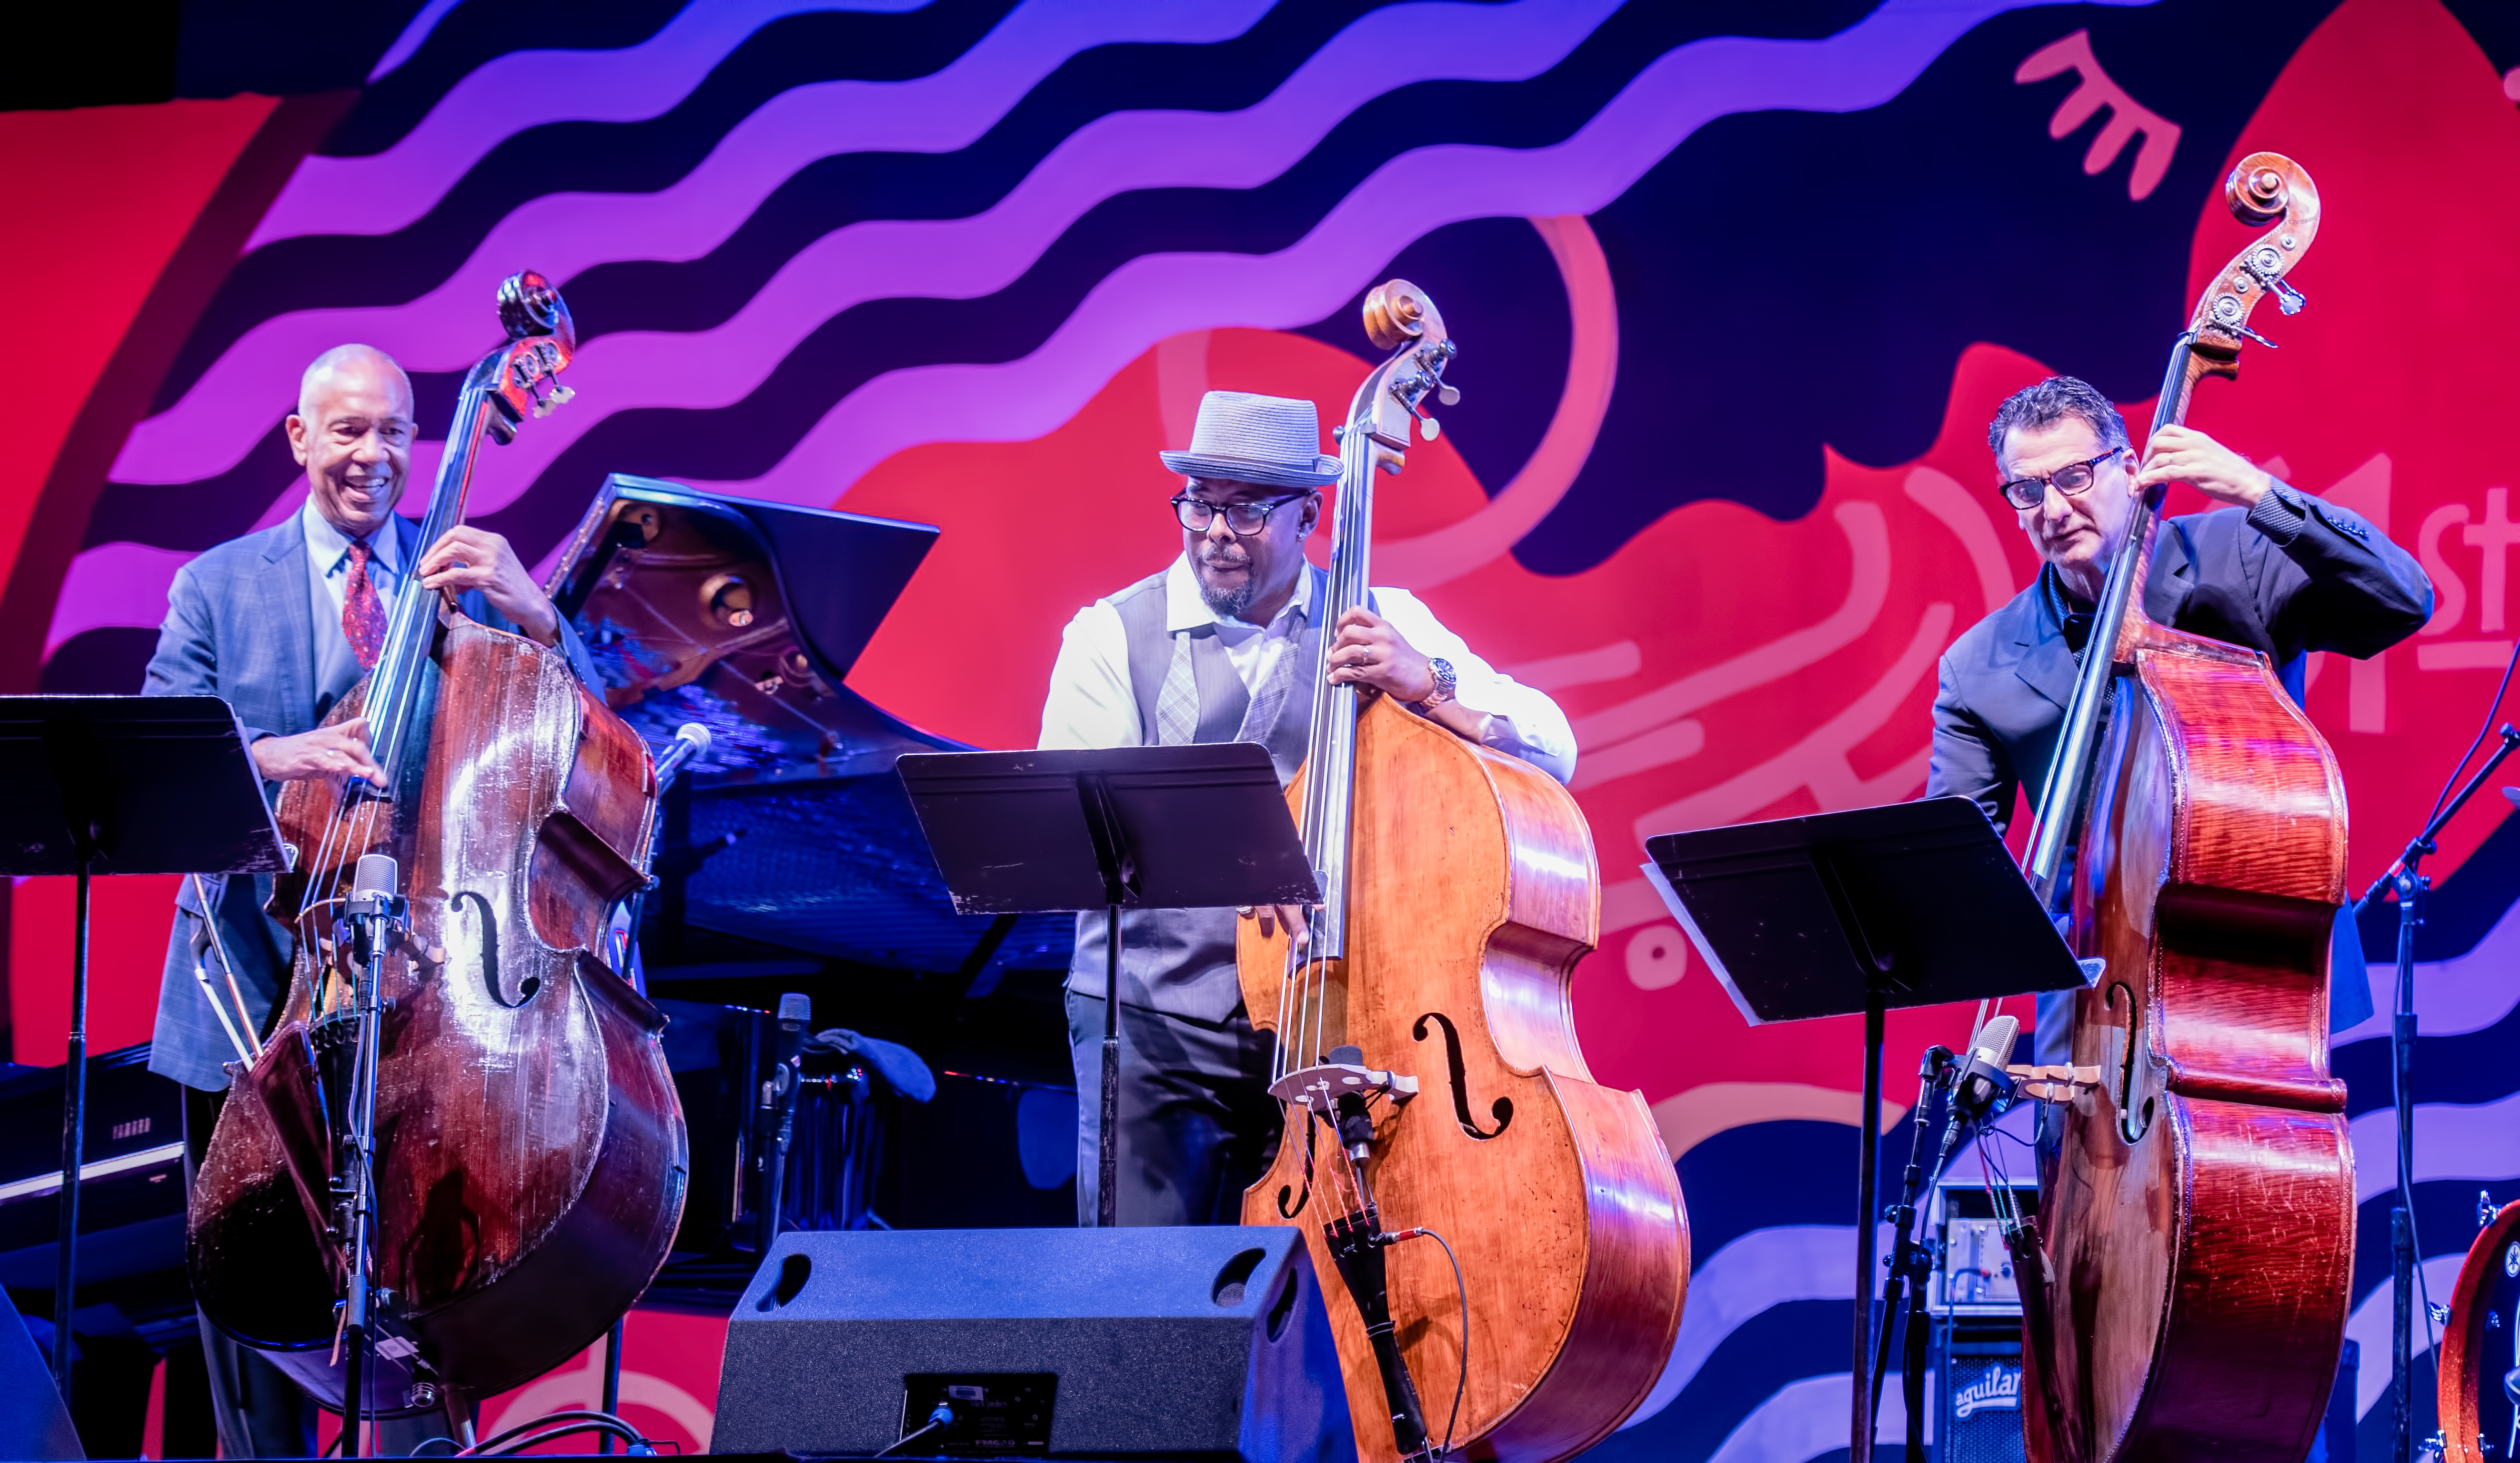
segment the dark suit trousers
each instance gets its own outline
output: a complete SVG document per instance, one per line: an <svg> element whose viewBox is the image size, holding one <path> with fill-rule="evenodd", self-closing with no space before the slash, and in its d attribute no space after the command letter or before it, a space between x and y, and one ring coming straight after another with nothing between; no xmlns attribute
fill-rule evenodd
<svg viewBox="0 0 2520 1463"><path fill-rule="evenodd" d="M1282 1116L1267 1091L1274 1040L1254 1030L1239 1008L1223 1023L1210 1023L1124 1003L1120 1009L1120 1057L1117 1220L1124 1225L1239 1224L1241 1192L1263 1173L1274 1156ZM1079 1110L1078 1222L1090 1227L1098 1217L1103 1001L1069 991L1065 996Z"/></svg>

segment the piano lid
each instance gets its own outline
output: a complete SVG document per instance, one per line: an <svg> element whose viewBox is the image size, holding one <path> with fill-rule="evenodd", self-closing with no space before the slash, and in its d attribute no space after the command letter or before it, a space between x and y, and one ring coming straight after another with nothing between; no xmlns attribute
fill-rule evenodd
<svg viewBox="0 0 2520 1463"><path fill-rule="evenodd" d="M608 704L657 746L685 721L700 721L716 738L711 754L692 772L698 785L856 776L888 769L899 752L960 745L909 728L844 687L844 678L936 540L933 526L694 491L669 482L615 473L608 477L560 556L545 589L584 638Z"/></svg>

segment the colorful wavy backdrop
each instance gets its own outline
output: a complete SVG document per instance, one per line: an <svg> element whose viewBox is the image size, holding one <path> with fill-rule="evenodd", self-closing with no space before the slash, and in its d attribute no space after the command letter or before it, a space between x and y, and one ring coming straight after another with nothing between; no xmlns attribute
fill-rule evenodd
<svg viewBox="0 0 2520 1463"><path fill-rule="evenodd" d="M582 330L574 404L482 465L475 516L543 558L610 470L942 524L942 541L851 679L908 720L983 746L1026 745L1062 621L1175 552L1156 448L1182 440L1201 391L1234 386L1343 402L1362 367L1361 292L1394 273L1429 288L1461 339L1462 403L1383 501L1378 579L1415 589L1489 656L1563 699L1584 747L1576 783L1606 870L1602 947L1577 974L1578 1020L1596 1073L1650 1100L1687 1185L1698 1266L1677 1355L1650 1402L1599 1457L1797 1461L1842 1450L1855 1147L1913 1099L1903 1054L1964 1035L1969 1011L1901 1012L1885 1111L1860 1112L1857 1029L1845 1022L1748 1030L1634 873L1648 832L1912 797L1922 786L1936 654L2029 579L2035 560L1992 494L1981 425L2004 393L2051 370L2084 375L2139 414L2194 289L2243 237L2217 200L2231 161L2262 146L2299 156L2321 183L2328 222L2298 279L2313 306L2198 401L2194 421L2415 548L2439 588L2440 612L2415 641L2365 664L2317 658L2308 700L2348 773L2359 882L2406 839L2477 725L2511 646L2513 280L2520 277L2520 23L2492 0L2046 3L2035 0L1280 3L1263 0L645 0L528 13L479 0L428 0L355 88L0 116L0 284L19 345L0 360L0 688L135 689L174 570L196 552L292 511L299 493L279 425L306 359L346 338L382 345L415 373L426 427L445 423L460 369L486 347L494 282L528 265L562 283ZM2451 829L2420 956L2419 1217L2437 1291L2468 1239L2478 1187L2520 1197L2520 832L2490 795ZM2386 1018L2340 1035L2363 1178L2354 1335L2386 1351ZM10 1007L19 1061L59 1060L67 893L33 880L9 901ZM627 1399L666 1434L704 1443L717 1342L707 1322L642 1315ZM167 891L142 879L106 892L98 1040L145 1040ZM567 1371L511 1405L592 1399L593 1371ZM2378 1365L2358 1384L2366 1447L2387 1424ZM2395 928L2374 913L2365 948L2385 962Z"/></svg>

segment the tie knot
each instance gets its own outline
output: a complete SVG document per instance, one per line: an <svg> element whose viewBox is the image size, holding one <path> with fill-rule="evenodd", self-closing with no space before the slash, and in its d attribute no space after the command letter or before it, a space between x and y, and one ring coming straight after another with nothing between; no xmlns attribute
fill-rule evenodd
<svg viewBox="0 0 2520 1463"><path fill-rule="evenodd" d="M353 564L365 564L373 555L373 552L368 542L364 539L352 539L348 545L347 553Z"/></svg>

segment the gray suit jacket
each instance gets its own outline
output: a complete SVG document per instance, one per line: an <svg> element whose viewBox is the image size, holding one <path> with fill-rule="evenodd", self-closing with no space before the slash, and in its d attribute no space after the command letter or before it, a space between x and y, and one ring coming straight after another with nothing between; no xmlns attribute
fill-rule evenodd
<svg viewBox="0 0 2520 1463"><path fill-rule="evenodd" d="M2164 521L2145 585L2145 612L2157 623L2268 653L2288 692L2300 702L2307 650L2330 650L2364 659L2412 635L2432 614L2432 586L2411 556L2352 511L2281 485L2255 510L2225 509ZM2061 614L2054 571L2044 570L2037 581L1963 634L1942 657L1926 796L1964 795L1977 802L2000 832L2006 828L2018 787L2035 807L2077 673L2077 646L2087 633L2088 614Z"/></svg>
<svg viewBox="0 0 2520 1463"><path fill-rule="evenodd" d="M142 688L147 695L208 694L226 698L252 739L313 731L349 687L317 686L316 633L340 634L326 602L319 622L302 525L294 513L278 525L215 547L180 568L170 589L168 611ZM162 978L150 1069L200 1089L221 1090L229 1081L221 1065L236 1056L194 976L194 960L206 942L201 905L188 878L181 887ZM221 937L254 1021L264 1027L287 988L294 945L291 931L260 912L272 880L260 877L205 880ZM596 685L594 671L572 627L562 621L562 645L581 679ZM494 628L515 629L475 591L460 598L466 615ZM416 524L395 515L401 564L415 564L422 549ZM277 800L278 784L265 784L266 797ZM202 956L215 977L215 960Z"/></svg>

